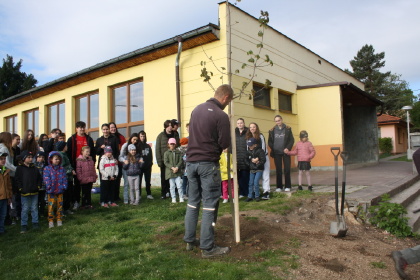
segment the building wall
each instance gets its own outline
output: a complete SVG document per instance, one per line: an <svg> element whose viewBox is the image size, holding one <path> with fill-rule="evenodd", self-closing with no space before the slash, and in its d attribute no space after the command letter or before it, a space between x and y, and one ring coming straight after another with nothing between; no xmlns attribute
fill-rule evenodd
<svg viewBox="0 0 420 280"><path fill-rule="evenodd" d="M297 142L299 131L303 129L307 130L318 154L313 162L313 166L326 167L334 165L329 150L331 146L342 146L342 127L339 86L297 91L297 86L314 85L342 81L348 81L363 89L363 84L312 52L273 29L269 28L265 30L263 55L268 54L275 65L257 69L254 79L261 84L267 79L271 80L270 98L271 106L266 109L255 107L252 100L245 96L234 100L232 108L234 121L240 117L245 118L247 124L255 121L259 126L261 131L268 141L268 132L274 125L274 115L281 114L286 124L291 126ZM99 124L112 121L111 94L111 87L124 82L140 79L144 82L144 126L149 141L154 142L157 136L163 129L163 122L167 119L176 118L175 54L123 70L118 72L83 83L13 107L1 112L0 130L5 131L4 117L18 113L18 133L23 134L23 112L38 107L40 120L39 129L40 133L47 132L47 105L65 99L66 116L65 132L69 135L75 132L75 97L82 94L93 91L99 91ZM181 94L181 136L188 136L184 125L189 121L191 113L195 106L213 96L213 89L201 80L200 74L202 66L200 61L206 61L208 70L214 73L212 81L214 88L228 81L227 75L220 74L208 57L212 57L215 65L228 69L227 18L226 4L219 4L220 40L191 49L182 52L180 62ZM242 63L248 60L247 51L256 49L255 45L259 42L259 21L231 5L232 39L232 71L239 70L232 78L232 85L237 93L252 72L250 69L241 69ZM292 112L279 111L278 90L286 91L292 95ZM246 89L247 94L251 92L252 83ZM159 172L155 164L153 173Z"/></svg>
<svg viewBox="0 0 420 280"><path fill-rule="evenodd" d="M396 125L397 124L391 124L387 125L381 125L380 127L381 133L381 137L388 137L392 138L392 142L393 148L392 152L393 154L400 153L405 153L407 150L407 130L405 127Z"/></svg>

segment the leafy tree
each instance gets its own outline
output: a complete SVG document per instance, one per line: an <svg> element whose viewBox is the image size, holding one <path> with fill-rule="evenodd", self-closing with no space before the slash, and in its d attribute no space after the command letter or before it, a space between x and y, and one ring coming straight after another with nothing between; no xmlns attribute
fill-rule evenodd
<svg viewBox="0 0 420 280"><path fill-rule="evenodd" d="M2 100L34 87L37 85L37 81L32 74L26 74L25 72L21 72L22 63L22 59L15 64L12 56L7 55L5 60L3 58L3 64L0 70L0 100Z"/></svg>
<svg viewBox="0 0 420 280"><path fill-rule="evenodd" d="M366 44L359 50L353 60L350 61L353 71L345 69L345 71L365 84L365 91L383 102L384 102L384 113L401 117L404 117L404 111L400 109L406 105L413 104L416 98L414 97L413 92L409 87L409 85L405 80L401 79L401 75L388 72L383 72L379 71L385 66L385 52L376 53L372 45L368 45Z"/></svg>

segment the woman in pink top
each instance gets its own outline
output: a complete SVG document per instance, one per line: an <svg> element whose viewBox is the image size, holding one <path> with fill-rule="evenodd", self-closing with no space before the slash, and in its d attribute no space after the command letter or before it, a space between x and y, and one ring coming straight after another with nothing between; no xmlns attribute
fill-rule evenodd
<svg viewBox="0 0 420 280"><path fill-rule="evenodd" d="M296 144L295 148L287 153L289 155L297 155L299 172L298 179L298 190L302 190L302 173L305 172L307 180L308 186L308 190L312 191L312 187L310 173L311 166L310 161L314 157L316 153L314 148L312 144L308 139L308 135L307 131L303 130L300 133L300 141Z"/></svg>

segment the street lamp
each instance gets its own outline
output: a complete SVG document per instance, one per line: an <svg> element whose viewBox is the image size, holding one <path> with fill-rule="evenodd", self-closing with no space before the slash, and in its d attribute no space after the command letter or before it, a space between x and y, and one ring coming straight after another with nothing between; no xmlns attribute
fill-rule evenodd
<svg viewBox="0 0 420 280"><path fill-rule="evenodd" d="M412 159L410 135L410 122L409 111L412 110L412 106L409 105L407 106L402 107L402 110L405 110L407 113L407 127L408 141L407 158L408 159Z"/></svg>

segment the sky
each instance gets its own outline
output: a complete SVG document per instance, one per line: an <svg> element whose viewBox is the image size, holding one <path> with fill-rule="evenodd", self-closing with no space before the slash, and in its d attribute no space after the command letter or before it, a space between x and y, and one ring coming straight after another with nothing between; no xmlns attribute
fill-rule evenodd
<svg viewBox="0 0 420 280"><path fill-rule="evenodd" d="M218 4L221 0L179 0L175 1L163 0L83 0L61 1L53 0L0 0L0 58L4 59L7 54L13 56L15 62L23 60L22 71L33 74L38 81L38 86L118 56L172 37L211 23L218 24ZM270 13L270 26L342 69L351 69L349 62L365 44L373 45L376 53L385 52L385 65L383 72L388 71L401 75L402 79L408 82L415 95L420 94L420 9L420 0L355 0L351 1L335 0L242 0L237 6L254 17L259 17L261 9Z"/></svg>

